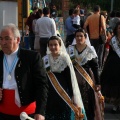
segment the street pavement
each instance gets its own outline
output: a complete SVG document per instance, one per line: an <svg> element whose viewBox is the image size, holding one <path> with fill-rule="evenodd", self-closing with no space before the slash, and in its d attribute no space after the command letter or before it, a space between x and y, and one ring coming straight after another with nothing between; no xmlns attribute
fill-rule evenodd
<svg viewBox="0 0 120 120"><path fill-rule="evenodd" d="M120 110L119 113L115 114L112 113L112 109L113 105L109 104L106 103L105 106L105 120L120 120Z"/></svg>

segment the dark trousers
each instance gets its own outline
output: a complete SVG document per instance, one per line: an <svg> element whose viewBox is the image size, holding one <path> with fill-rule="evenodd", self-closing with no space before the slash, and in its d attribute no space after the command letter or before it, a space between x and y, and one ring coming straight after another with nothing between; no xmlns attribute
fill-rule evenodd
<svg viewBox="0 0 120 120"><path fill-rule="evenodd" d="M7 115L7 114L0 113L0 120L21 120L20 117L20 116ZM32 115L27 115L30 117L34 118L34 114L30 114ZM27 120L27 119L26 118L26 120Z"/></svg>
<svg viewBox="0 0 120 120"><path fill-rule="evenodd" d="M70 35L67 35L66 42L66 48L70 45L71 45L75 36L74 34Z"/></svg>
<svg viewBox="0 0 120 120"><path fill-rule="evenodd" d="M98 56L98 60L99 68L101 69L103 66L103 56L104 48L104 44L100 44L98 39L90 39L91 44L95 49Z"/></svg>
<svg viewBox="0 0 120 120"><path fill-rule="evenodd" d="M45 56L47 51L47 45L49 38L40 38L40 51L41 57Z"/></svg>
<svg viewBox="0 0 120 120"><path fill-rule="evenodd" d="M73 27L77 29L81 28L80 27L80 25L74 24L73 23Z"/></svg>
<svg viewBox="0 0 120 120"><path fill-rule="evenodd" d="M29 35L29 41L31 50L34 50L34 47L35 35L33 32L30 32Z"/></svg>

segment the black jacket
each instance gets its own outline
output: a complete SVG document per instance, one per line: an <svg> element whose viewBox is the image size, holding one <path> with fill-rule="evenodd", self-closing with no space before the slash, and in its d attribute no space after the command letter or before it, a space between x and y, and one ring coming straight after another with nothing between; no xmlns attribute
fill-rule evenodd
<svg viewBox="0 0 120 120"><path fill-rule="evenodd" d="M20 98L20 101L22 106L27 105L34 101L36 101L36 109L35 113L44 115L45 113L45 109L47 100L48 86L48 82L46 78L46 74L41 57L40 57L39 53L33 51L21 49L19 49L18 52L18 57L19 59L15 69L15 77L17 85ZM3 59L4 55L3 51L0 51L0 86L2 89L3 79Z"/></svg>

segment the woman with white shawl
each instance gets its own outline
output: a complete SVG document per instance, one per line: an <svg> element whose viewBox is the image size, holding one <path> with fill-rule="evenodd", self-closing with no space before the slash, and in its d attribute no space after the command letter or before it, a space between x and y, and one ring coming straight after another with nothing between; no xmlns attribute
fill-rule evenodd
<svg viewBox="0 0 120 120"><path fill-rule="evenodd" d="M83 29L78 29L75 33L74 45L68 47L68 51L69 55L74 57L79 66L83 68L84 73L80 73L75 69L75 71L77 77L78 83L81 93L82 98L86 113L87 117L88 120L103 120L100 117L96 119L95 117L96 103L97 102L98 102L95 98L95 91L90 85L88 81L87 83L87 77L85 78L86 77L82 74L86 73L89 77L90 75L91 80L95 85L97 91L101 90L100 89L99 73L98 70L98 58L96 53L94 49L90 44L88 36ZM73 51L73 55L71 55L71 51ZM73 62L74 68L75 68L75 65ZM94 78L94 83L93 80L93 76Z"/></svg>
<svg viewBox="0 0 120 120"><path fill-rule="evenodd" d="M60 37L54 36L53 36L49 39L48 43L47 54L44 58L43 56L44 63L50 65L45 65L46 69L47 69L48 66L50 66L50 70L55 76L57 81L68 96L71 100L71 103L73 100L73 103L77 108L80 107L81 113L85 115L84 116L83 119L78 119L81 120L87 120L83 104L81 97L80 91L78 85L74 70L72 63L68 54L64 46L63 42ZM46 108L46 120L71 120L71 109L69 105L65 99L63 98L62 93L59 93L56 88L51 81L50 75L49 77L48 75L49 83L49 91L48 100Z"/></svg>

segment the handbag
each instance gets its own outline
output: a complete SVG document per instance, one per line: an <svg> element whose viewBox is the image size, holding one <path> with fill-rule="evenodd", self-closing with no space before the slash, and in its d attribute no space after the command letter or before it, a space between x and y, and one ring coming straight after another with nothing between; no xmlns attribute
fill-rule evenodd
<svg viewBox="0 0 120 120"><path fill-rule="evenodd" d="M99 44L105 44L106 42L106 36L104 35L100 35L100 31L101 23L101 16L100 14L99 23Z"/></svg>

